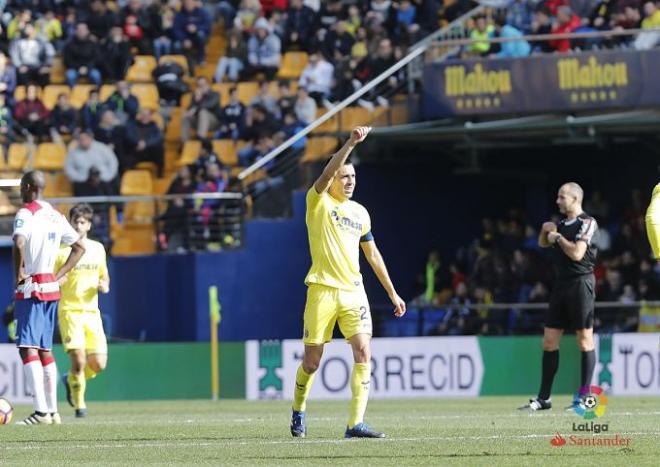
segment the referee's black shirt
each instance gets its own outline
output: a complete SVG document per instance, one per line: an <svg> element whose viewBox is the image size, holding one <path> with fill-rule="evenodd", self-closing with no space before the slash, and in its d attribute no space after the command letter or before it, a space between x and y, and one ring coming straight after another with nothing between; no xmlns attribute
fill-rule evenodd
<svg viewBox="0 0 660 467"><path fill-rule="evenodd" d="M558 244L553 245L551 249L551 255L557 280L567 280L593 273L596 262L597 254L597 248L590 242L598 227L595 219L584 212L571 221L565 218L560 221L557 227L557 231L567 240L574 242L583 241L587 243L587 249L583 258L579 261L574 261L567 256Z"/></svg>

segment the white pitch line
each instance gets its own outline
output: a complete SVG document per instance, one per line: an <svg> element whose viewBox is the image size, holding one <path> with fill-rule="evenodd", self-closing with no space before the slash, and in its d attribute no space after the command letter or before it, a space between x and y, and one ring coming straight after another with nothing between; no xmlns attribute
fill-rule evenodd
<svg viewBox="0 0 660 467"><path fill-rule="evenodd" d="M536 412L531 411L527 412L522 411L516 413L504 414L472 415L425 415L405 417L418 420L457 419L485 419L490 420L494 418L520 418L526 415L541 418L553 417L556 418L571 418L576 416L572 411L566 411L558 413ZM230 419L226 419L210 415L197 419L185 419L183 423L216 422L231 423L245 423L268 422L286 418L288 421L289 414L280 415L275 415L267 417L252 418L248 417ZM611 412L607 411L606 416L642 417L649 416L659 416L660 412ZM101 420L95 419L93 424L96 426L111 425L126 425L132 423L130 419L123 418L115 420L109 419ZM314 421L322 421L332 422L344 420L345 417L314 417L313 415L308 418ZM165 425L180 425L183 421L168 419L158 420L158 424ZM374 415L368 418L372 420L389 420L391 417ZM153 423L152 419L149 423Z"/></svg>
<svg viewBox="0 0 660 467"><path fill-rule="evenodd" d="M324 445L330 445L351 442L356 440L336 439L275 440L269 441L265 440L243 441L237 440L219 440L215 442L177 442L177 440L157 440L148 442L128 443L124 440L109 444L98 444L94 443L60 446L56 448L75 449L107 449L130 448L169 447L175 448L196 447L205 447L254 446L315 444ZM375 443L437 441L464 441L497 440L503 439L518 440L541 438L553 438L556 434L501 435L481 436L428 437L387 438L371 441ZM57 447L52 443L44 443L46 444L7 446L0 448L5 451L34 450L53 450ZM625 432L623 433L600 433L602 437L615 435L624 436L660 436L660 432ZM596 438L600 435L591 435ZM62 443L67 442L63 439Z"/></svg>

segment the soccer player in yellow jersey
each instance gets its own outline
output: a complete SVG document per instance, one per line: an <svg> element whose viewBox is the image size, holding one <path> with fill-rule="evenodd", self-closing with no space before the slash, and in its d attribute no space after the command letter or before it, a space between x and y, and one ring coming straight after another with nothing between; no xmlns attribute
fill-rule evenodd
<svg viewBox="0 0 660 467"><path fill-rule="evenodd" d="M71 358L71 370L61 377L67 391L67 400L75 409L75 417L80 418L85 417L87 413L85 398L86 380L93 378L107 366L107 345L98 304L98 292L105 293L109 292L109 277L106 261L106 254L102 244L87 237L92 225L93 210L90 205L82 203L74 206L70 211L69 220L79 235L85 247L85 253L77 265L60 280L61 288L61 297L58 310L58 320L64 348ZM56 271L68 256L68 248L62 248L57 258L55 269Z"/></svg>
<svg viewBox="0 0 660 467"><path fill-rule="evenodd" d="M648 239L653 252L654 257L656 261L660 261L660 182L654 188L651 201L647 209L645 221Z"/></svg>
<svg viewBox="0 0 660 467"><path fill-rule="evenodd" d="M351 200L356 183L355 169L347 159L354 147L365 139L371 127L356 127L351 133L350 138L338 152L334 154L306 196L306 220L312 264L305 281L308 288L304 319L304 359L297 372L290 430L294 437L306 437L305 412L307 399L322 356L324 344L331 340L335 323L338 322L341 332L352 347L354 362L351 378L352 401L345 437L382 438L385 434L375 431L365 424L363 419L368 399L371 371L370 339L372 334L372 324L369 305L359 268L359 251L361 247L368 261L387 293L394 307L394 313L398 318L406 312L406 305L396 292L371 232L371 222L366 208Z"/></svg>

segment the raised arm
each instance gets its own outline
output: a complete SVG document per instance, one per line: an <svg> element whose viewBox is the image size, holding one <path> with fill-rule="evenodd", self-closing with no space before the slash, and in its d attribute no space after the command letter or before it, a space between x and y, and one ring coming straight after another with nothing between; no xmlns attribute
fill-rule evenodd
<svg viewBox="0 0 660 467"><path fill-rule="evenodd" d="M394 311L395 316L400 317L406 312L406 304L397 294L386 267L384 260L375 243L376 242L372 240L360 242L360 244L367 260L374 271L380 282L386 291L391 301L395 308Z"/></svg>
<svg viewBox="0 0 660 467"><path fill-rule="evenodd" d="M356 145L364 140L369 132L371 131L371 127L357 127L352 130L351 135L347 142L343 145L341 149L334 154L317 180L315 181L314 186L316 192L320 194L328 190L337 172L344 164L349 155Z"/></svg>

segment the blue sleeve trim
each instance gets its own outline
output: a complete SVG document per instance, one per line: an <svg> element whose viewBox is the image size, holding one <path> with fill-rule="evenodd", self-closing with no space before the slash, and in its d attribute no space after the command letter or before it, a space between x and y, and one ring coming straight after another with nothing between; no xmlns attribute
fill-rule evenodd
<svg viewBox="0 0 660 467"><path fill-rule="evenodd" d="M360 238L360 242L364 242L373 241L374 239L373 235L371 231L369 231L369 232Z"/></svg>

